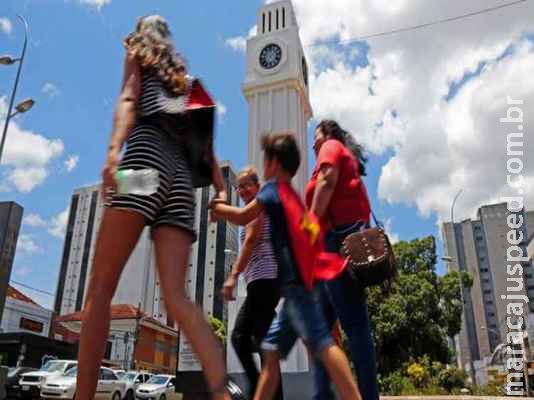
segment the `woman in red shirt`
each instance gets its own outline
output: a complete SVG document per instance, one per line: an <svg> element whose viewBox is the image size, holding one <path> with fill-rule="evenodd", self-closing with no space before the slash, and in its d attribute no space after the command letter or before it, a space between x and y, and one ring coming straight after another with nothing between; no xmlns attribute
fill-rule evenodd
<svg viewBox="0 0 534 400"><path fill-rule="evenodd" d="M326 246L328 251L339 252L341 242L349 234L369 226L370 208L367 192L361 177L365 175L365 164L367 160L363 154L363 148L344 130L334 120L324 120L316 127L314 147L317 159L316 167L306 189L306 203L308 208L320 218L323 224L330 228L326 236ZM376 367L375 353L364 290L357 291L346 270L336 279L319 283L322 300L328 321L332 326L338 318L349 340L350 356L355 369L363 400L378 400L379 396ZM327 372L318 360L314 368L315 392L313 399L327 400L335 399Z"/></svg>

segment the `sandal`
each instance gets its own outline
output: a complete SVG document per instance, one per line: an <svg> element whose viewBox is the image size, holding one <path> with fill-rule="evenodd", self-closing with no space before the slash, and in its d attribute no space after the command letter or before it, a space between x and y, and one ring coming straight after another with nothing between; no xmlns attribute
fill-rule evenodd
<svg viewBox="0 0 534 400"><path fill-rule="evenodd" d="M222 394L226 392L229 393L232 400L247 400L247 399L240 387L229 377L227 375L222 384L216 389L211 391L213 393Z"/></svg>

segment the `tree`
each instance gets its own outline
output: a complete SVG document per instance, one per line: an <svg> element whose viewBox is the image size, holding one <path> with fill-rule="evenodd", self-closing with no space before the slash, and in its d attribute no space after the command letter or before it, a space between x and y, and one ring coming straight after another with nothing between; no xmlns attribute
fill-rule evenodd
<svg viewBox="0 0 534 400"><path fill-rule="evenodd" d="M461 325L461 300L459 308L457 304L459 295L459 275L454 273L440 277L436 272L437 253L434 237L431 236L409 242L400 242L394 246L399 272L398 276L389 289L374 287L369 290L368 303L369 311L373 324L379 371L383 376L402 369L404 365L425 356L432 362L449 363L450 355L446 338L459 332ZM455 293L454 284L458 289Z"/></svg>

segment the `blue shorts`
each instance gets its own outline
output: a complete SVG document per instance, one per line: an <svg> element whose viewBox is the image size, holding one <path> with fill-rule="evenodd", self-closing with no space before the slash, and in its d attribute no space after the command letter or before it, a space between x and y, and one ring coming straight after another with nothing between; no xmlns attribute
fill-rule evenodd
<svg viewBox="0 0 534 400"><path fill-rule="evenodd" d="M318 291L314 290L310 292L300 285L290 285L282 288L282 295L284 298L282 309L274 319L260 347L266 351L277 351L284 360L287 357L299 337L305 344L314 354L318 354L325 348L335 343L332 337L319 300Z"/></svg>

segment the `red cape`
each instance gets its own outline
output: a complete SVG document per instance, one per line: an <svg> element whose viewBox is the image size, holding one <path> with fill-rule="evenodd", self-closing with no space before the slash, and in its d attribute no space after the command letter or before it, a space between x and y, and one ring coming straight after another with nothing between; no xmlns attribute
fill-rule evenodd
<svg viewBox="0 0 534 400"><path fill-rule="evenodd" d="M285 182L278 182L278 189L281 202L282 203L288 227L288 231L290 243L293 255L303 282L307 289L311 289L316 280L330 280L336 278L344 269L346 265L346 260L338 254L325 251L324 238L324 230L320 228L319 219L310 213L307 213L303 203L300 197L289 183Z"/></svg>

